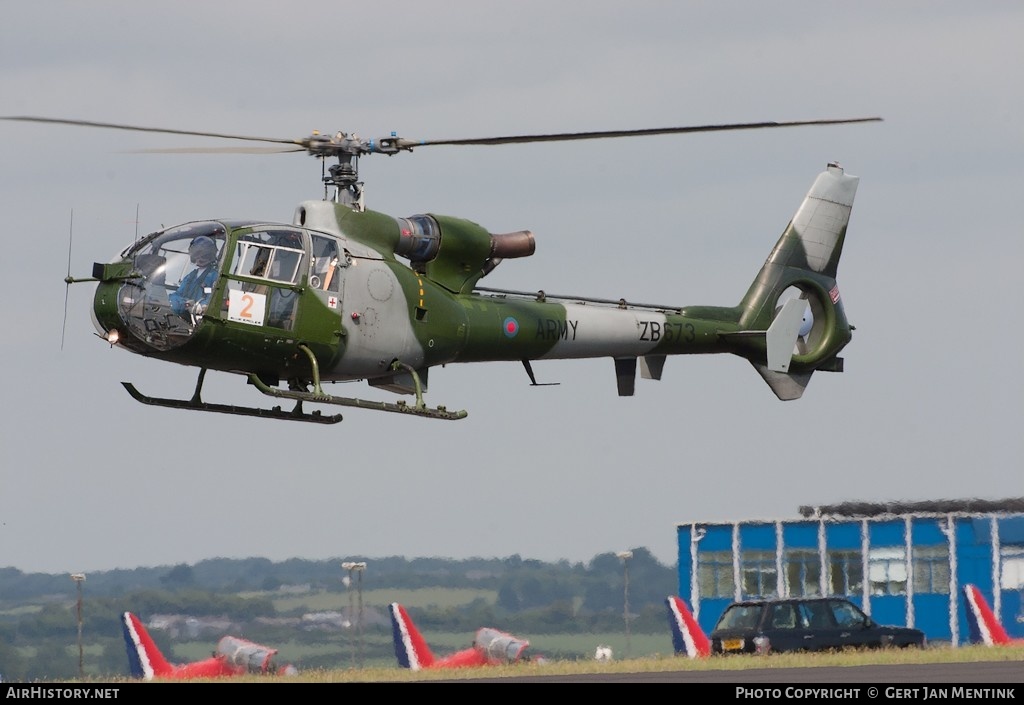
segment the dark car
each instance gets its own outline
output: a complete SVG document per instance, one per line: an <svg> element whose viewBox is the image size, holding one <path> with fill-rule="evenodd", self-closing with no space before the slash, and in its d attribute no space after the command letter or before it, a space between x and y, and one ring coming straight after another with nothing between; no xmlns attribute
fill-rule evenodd
<svg viewBox="0 0 1024 705"><path fill-rule="evenodd" d="M925 647L926 635L919 629L880 625L847 599L834 597L747 600L733 603L723 613L710 636L712 653L758 653L800 651L818 651L849 648Z"/></svg>

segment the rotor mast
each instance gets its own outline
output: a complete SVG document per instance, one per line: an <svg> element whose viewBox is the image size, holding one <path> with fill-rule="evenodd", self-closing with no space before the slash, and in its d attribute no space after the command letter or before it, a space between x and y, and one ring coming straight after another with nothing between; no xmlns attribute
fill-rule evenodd
<svg viewBox="0 0 1024 705"><path fill-rule="evenodd" d="M326 168L322 178L325 189L324 198L359 212L365 211L364 192L364 183L359 179L358 166L359 157L363 154L380 153L392 155L403 149L410 149L402 143L410 141L398 139L394 132L387 138L365 141L356 135L339 131L329 138L315 133L305 140L303 145L310 154L324 160L332 156L337 159L337 163ZM333 198L328 191L332 186L334 190Z"/></svg>

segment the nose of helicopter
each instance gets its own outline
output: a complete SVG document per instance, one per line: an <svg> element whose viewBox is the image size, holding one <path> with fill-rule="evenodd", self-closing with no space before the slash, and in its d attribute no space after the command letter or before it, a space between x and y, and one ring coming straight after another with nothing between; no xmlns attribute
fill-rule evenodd
<svg viewBox="0 0 1024 705"><path fill-rule="evenodd" d="M117 331L113 330L108 332L101 323L96 313L95 306L90 311L91 320L96 331L99 336L106 339L113 344L117 343L118 336ZM114 342L110 341L110 336L114 336Z"/></svg>

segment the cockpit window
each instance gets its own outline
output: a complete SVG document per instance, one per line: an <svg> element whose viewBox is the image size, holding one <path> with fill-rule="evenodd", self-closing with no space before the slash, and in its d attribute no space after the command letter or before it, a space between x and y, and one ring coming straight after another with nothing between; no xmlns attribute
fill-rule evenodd
<svg viewBox="0 0 1024 705"><path fill-rule="evenodd" d="M304 248L301 231L281 230L258 231L244 235L237 241L232 274L245 277L256 277L282 283L297 284L304 255Z"/></svg>
<svg viewBox="0 0 1024 705"><path fill-rule="evenodd" d="M118 300L118 307L122 320L141 341L158 350L169 350L182 344L191 336L206 313L219 273L226 233L225 227L221 223L204 221L187 224L151 234L125 252L124 257L133 264L133 275L122 285Z"/></svg>

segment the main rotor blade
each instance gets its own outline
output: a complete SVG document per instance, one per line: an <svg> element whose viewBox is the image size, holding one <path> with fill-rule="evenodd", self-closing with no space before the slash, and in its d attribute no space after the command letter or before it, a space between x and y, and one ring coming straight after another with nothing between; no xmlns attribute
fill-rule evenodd
<svg viewBox="0 0 1024 705"><path fill-rule="evenodd" d="M129 150L124 153L143 153L212 154L275 154L280 153L303 152L307 151L306 147L296 146L287 148L269 147L238 147L204 148L200 147L190 148L160 148Z"/></svg>
<svg viewBox="0 0 1024 705"><path fill-rule="evenodd" d="M300 140L235 135L231 134L136 126L101 122L67 119L25 116L2 116L0 120L18 121L49 124L57 124L115 129L130 131L209 137L290 144L302 144Z"/></svg>
<svg viewBox="0 0 1024 705"><path fill-rule="evenodd" d="M882 117L865 117L867 118L810 120L804 121L740 123L627 130L507 136L497 137L443 140L401 140L401 146L408 148L437 145L497 145L501 144L558 141L565 141L685 133L756 129L881 121Z"/></svg>
<svg viewBox="0 0 1024 705"><path fill-rule="evenodd" d="M394 136L378 140L365 141L355 136L342 133L332 137L315 133L306 138L296 139L248 136L211 132L147 127L81 120L25 116L0 116L0 120L93 127L155 133L208 137L292 145L294 148L279 150L283 152L307 151L317 156L382 152L389 154L422 146L449 145L494 145L520 143L565 141L704 132L761 129L799 126L826 125L881 121L882 117L867 117L847 119L827 119L779 122L732 123L644 129L522 135L441 140L413 140ZM236 150L182 148L163 150L144 150L151 152L173 152L214 153L218 151L242 151Z"/></svg>

